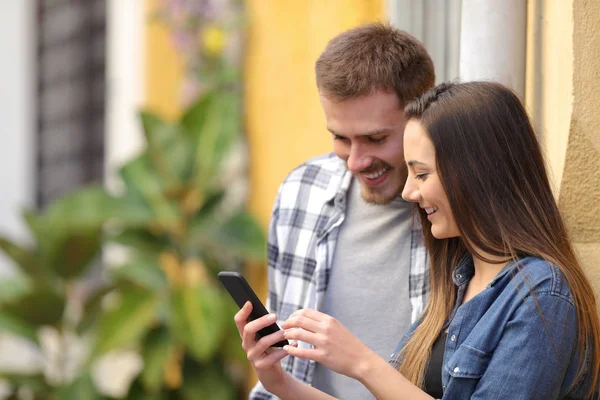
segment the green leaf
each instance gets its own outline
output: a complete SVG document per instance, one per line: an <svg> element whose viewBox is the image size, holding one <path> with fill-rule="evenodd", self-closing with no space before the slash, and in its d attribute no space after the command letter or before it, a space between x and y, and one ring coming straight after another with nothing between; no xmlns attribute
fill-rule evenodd
<svg viewBox="0 0 600 400"><path fill-rule="evenodd" d="M51 389L50 385L47 383L43 374L28 374L10 373L6 372L0 374L0 380L3 380L7 382L15 389L23 387L27 388L35 393L49 393Z"/></svg>
<svg viewBox="0 0 600 400"><path fill-rule="evenodd" d="M77 325L76 330L78 335L84 335L92 328L96 326L100 315L102 314L102 301L107 294L115 289L111 285L97 290L85 301L83 308L82 317Z"/></svg>
<svg viewBox="0 0 600 400"><path fill-rule="evenodd" d="M235 385L231 378L215 365L211 368L206 368L199 371L192 377L185 376L184 384L181 390L183 400L209 399L214 400L235 400L239 398Z"/></svg>
<svg viewBox="0 0 600 400"><path fill-rule="evenodd" d="M189 348L190 352L200 361L207 361L215 354L222 339L226 324L224 312L223 299L221 292L214 287L207 286L181 288L174 291L171 298L170 326L174 335Z"/></svg>
<svg viewBox="0 0 600 400"><path fill-rule="evenodd" d="M24 320L34 325L48 325L55 326L61 322L64 313L65 305L65 298L48 286L44 286L34 285L29 292L29 293L13 302L3 305L2 309L14 315L17 315Z"/></svg>
<svg viewBox="0 0 600 400"><path fill-rule="evenodd" d="M130 400L160 400L168 398L164 396L161 392L155 393L149 393L145 391L143 386L141 382L141 377L139 376L135 379L130 387L125 399ZM169 397L169 399L174 398L175 397Z"/></svg>
<svg viewBox="0 0 600 400"><path fill-rule="evenodd" d="M111 218L117 205L116 200L112 197L100 186L90 186L67 194L50 205L42 218L37 222L37 230L43 233L45 240L40 242L41 256L50 269L56 271L58 275L66 279L74 278L83 273L99 252L101 245L101 234L104 223Z"/></svg>
<svg viewBox="0 0 600 400"><path fill-rule="evenodd" d="M142 351L142 355L144 362L144 368L141 374L140 379L147 391L151 393L157 393L162 386L164 381L164 369L165 363L170 353L174 348L168 329L162 326L149 332L144 342L144 346Z"/></svg>
<svg viewBox="0 0 600 400"><path fill-rule="evenodd" d="M52 396L53 400L101 400L103 398L97 390L92 378L89 373L84 373L84 374L68 385L58 389Z"/></svg>
<svg viewBox="0 0 600 400"><path fill-rule="evenodd" d="M44 271L43 264L35 252L24 248L16 244L5 238L0 237L0 250L7 256L14 261L17 266L21 271L23 273L27 275L33 279L40 278L47 275L47 271Z"/></svg>
<svg viewBox="0 0 600 400"><path fill-rule="evenodd" d="M117 281L123 280L132 282L150 290L161 290L167 288L167 282L166 277L156 260L148 257L134 259L120 266L115 267L110 271Z"/></svg>
<svg viewBox="0 0 600 400"><path fill-rule="evenodd" d="M18 316L12 313L5 310L0 310L0 332L9 332L16 335L31 341L35 343L38 343L37 331L35 326L24 320Z"/></svg>
<svg viewBox="0 0 600 400"><path fill-rule="evenodd" d="M156 115L149 112L141 112L140 117L148 145L148 154L152 162L156 169L165 180L172 183L180 183L186 181L190 176L192 164L193 150L189 138L181 132L179 127L165 121Z"/></svg>
<svg viewBox="0 0 600 400"><path fill-rule="evenodd" d="M165 225L171 225L177 222L180 215L178 208L165 196L167 188L152 166L148 154L143 155L131 161L121 168L120 173L127 189L127 195L130 202L136 201L138 202L142 201L151 210L154 220L159 223Z"/></svg>
<svg viewBox="0 0 600 400"><path fill-rule="evenodd" d="M170 247L170 243L167 236L163 235L154 235L146 229L138 228L132 228L130 229L125 229L118 233L107 236L107 240L113 242L118 243L122 245L127 246L136 251L147 256L158 256L159 253L165 249Z"/></svg>
<svg viewBox="0 0 600 400"><path fill-rule="evenodd" d="M200 246L210 246L215 254L229 254L240 258L261 261L265 259L266 244L265 237L262 229L256 220L250 214L240 211L224 221L220 221L216 218L206 219L194 219L190 226L190 241Z"/></svg>
<svg viewBox="0 0 600 400"><path fill-rule="evenodd" d="M195 154L194 158L195 186L203 192L214 185L219 175L219 169L233 142L240 134L239 122L241 118L239 94L227 91L219 91L208 93L196 103L184 117L182 123L193 137L195 145Z"/></svg>
<svg viewBox="0 0 600 400"><path fill-rule="evenodd" d="M60 276L65 279L77 278L83 274L96 258L100 252L102 244L102 237L100 229L91 231L74 233L64 236L62 242L56 244L54 257L49 259L52 269Z"/></svg>
<svg viewBox="0 0 600 400"><path fill-rule="evenodd" d="M33 210L23 210L23 217L31 233L33 238L39 242L44 240L44 233L43 224L41 220L43 218L39 215L37 211Z"/></svg>
<svg viewBox="0 0 600 400"><path fill-rule="evenodd" d="M21 275L18 275L11 277L0 280L0 304L8 303L16 301L21 298L28 294L32 292L32 285L29 280Z"/></svg>
<svg viewBox="0 0 600 400"><path fill-rule="evenodd" d="M42 222L45 226L45 233L53 232L57 229L60 231L83 231L96 230L100 229L107 220L112 217L118 204L115 198L108 193L101 185L90 185L68 193L51 204L47 209L43 217L44 221Z"/></svg>
<svg viewBox="0 0 600 400"><path fill-rule="evenodd" d="M98 334L94 349L92 353L94 357L105 353L111 350L127 346L137 341L149 327L155 316L158 302L158 298L154 293L144 290L138 289L120 293L121 297L118 306L102 315L99 323Z"/></svg>

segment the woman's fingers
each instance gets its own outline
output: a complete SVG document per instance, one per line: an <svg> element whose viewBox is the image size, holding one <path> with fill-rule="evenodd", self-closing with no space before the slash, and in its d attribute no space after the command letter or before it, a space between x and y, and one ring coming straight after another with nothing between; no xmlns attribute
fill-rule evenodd
<svg viewBox="0 0 600 400"><path fill-rule="evenodd" d="M252 310L252 305L248 300L241 309L235 314L234 319L237 328L241 337L242 337L245 326Z"/></svg>
<svg viewBox="0 0 600 400"><path fill-rule="evenodd" d="M290 315L290 317L301 316L311 319L315 321L320 322L324 321L331 317L328 315L318 311L312 309L304 308L306 309L301 309L296 311Z"/></svg>
<svg viewBox="0 0 600 400"><path fill-rule="evenodd" d="M318 350L309 348L298 348L296 343L293 345L288 345L284 346L282 350L286 352L288 356L289 355L300 358L315 361L319 361L319 354Z"/></svg>
<svg viewBox="0 0 600 400"><path fill-rule="evenodd" d="M245 350L248 350L248 348L254 346L257 340L256 335L259 330L272 324L276 321L276 314L269 314L248 323L244 326L242 336L242 344Z"/></svg>
<svg viewBox="0 0 600 400"><path fill-rule="evenodd" d="M284 340L284 331L280 330L276 332L263 337L255 343L252 347L247 350L247 355L249 360L251 361L260 359L264 353L270 353L270 349L274 344Z"/></svg>
<svg viewBox="0 0 600 400"><path fill-rule="evenodd" d="M300 341L310 344L317 347L323 342L320 338L319 334L312 332L306 330L302 328L293 328L284 330L284 337L289 340L293 340Z"/></svg>
<svg viewBox="0 0 600 400"><path fill-rule="evenodd" d="M288 354L286 351L280 348L274 349L276 348L267 349L267 355L253 362L253 366L258 369L267 369L271 367L276 363L278 363L281 359L285 358ZM292 343L288 346L294 349L297 345L297 343Z"/></svg>
<svg viewBox="0 0 600 400"><path fill-rule="evenodd" d="M321 323L311 318L304 315L294 313L284 322L282 326L284 329L299 328L315 333L319 331L319 327Z"/></svg>

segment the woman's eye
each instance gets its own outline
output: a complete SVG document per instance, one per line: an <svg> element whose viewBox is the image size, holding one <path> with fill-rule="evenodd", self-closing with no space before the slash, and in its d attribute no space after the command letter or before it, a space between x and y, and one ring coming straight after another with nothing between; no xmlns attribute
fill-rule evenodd
<svg viewBox="0 0 600 400"><path fill-rule="evenodd" d="M420 174L416 174L415 178L420 180L424 180L427 179L427 178L429 174L427 173L422 173Z"/></svg>

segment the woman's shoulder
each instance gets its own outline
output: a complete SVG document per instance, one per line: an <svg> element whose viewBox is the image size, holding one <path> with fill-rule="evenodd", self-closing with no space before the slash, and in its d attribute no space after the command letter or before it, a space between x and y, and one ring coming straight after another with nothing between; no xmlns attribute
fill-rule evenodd
<svg viewBox="0 0 600 400"><path fill-rule="evenodd" d="M517 260L511 269L510 278L519 287L524 287L536 295L549 295L561 297L573 304L573 299L570 287L566 278L560 267L550 261L537 257L531 256Z"/></svg>

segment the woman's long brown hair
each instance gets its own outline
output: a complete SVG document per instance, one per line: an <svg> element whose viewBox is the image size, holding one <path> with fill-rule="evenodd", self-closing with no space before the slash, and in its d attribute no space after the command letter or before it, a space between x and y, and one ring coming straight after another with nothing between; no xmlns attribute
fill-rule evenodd
<svg viewBox="0 0 600 400"><path fill-rule="evenodd" d="M578 333L577 350L580 357L575 384L585 371L586 363L593 378L588 396L598 387L598 376L600 372L600 325L595 296L577 258L551 189L539 144L525 110L515 94L500 84L488 82L472 82L459 84L443 84L429 90L423 96L405 105L406 119L417 119L428 133L436 152L437 169L460 233L460 237L438 240L431 234L431 225L422 209L420 215L426 244L431 260L431 294L420 324L399 354L400 372L415 384L421 387L432 347L455 303L456 291L451 275L459 260L467 252L488 261L476 253L469 243L487 254L515 259L526 256L535 256L555 264L563 273L570 287L576 308Z"/></svg>

